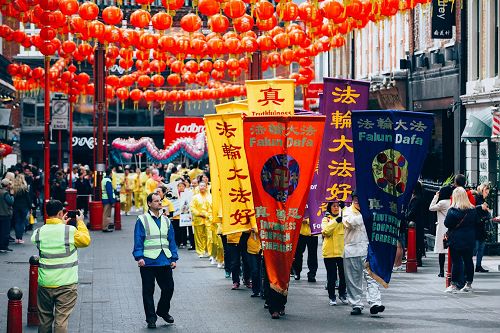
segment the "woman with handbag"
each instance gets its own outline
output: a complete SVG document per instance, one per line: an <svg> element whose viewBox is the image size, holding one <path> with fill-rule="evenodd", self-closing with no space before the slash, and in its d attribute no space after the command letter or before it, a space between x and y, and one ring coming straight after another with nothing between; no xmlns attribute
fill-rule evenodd
<svg viewBox="0 0 500 333"><path fill-rule="evenodd" d="M453 190L452 197L452 203L444 221L444 225L448 228L448 238L450 253L452 260L452 270L451 285L444 291L454 293L459 291L466 292L472 291L472 285L474 273L474 265L472 260L475 243L475 225L478 218L478 210L482 209L487 211L487 204L484 203L480 206L475 206L470 203L465 188L458 187ZM459 289L462 279L462 262L463 262L465 273L465 286L461 289Z"/></svg>
<svg viewBox="0 0 500 333"><path fill-rule="evenodd" d="M435 195L431 202L429 207L429 211L434 211L437 213L436 232L435 238L434 253L437 253L439 257L439 272L438 277L444 277L444 266L446 255L448 251L444 246L444 236L447 231L444 221L451 204L451 196L454 189L450 186L443 186Z"/></svg>

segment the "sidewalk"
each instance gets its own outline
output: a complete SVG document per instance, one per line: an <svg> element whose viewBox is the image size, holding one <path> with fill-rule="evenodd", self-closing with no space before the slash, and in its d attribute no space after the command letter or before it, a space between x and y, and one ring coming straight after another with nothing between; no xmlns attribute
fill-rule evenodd
<svg viewBox="0 0 500 333"><path fill-rule="evenodd" d="M165 325L160 318L158 331L181 332L222 332L235 329L241 332L325 332L333 330L337 332L374 332L428 332L433 329L442 332L499 332L500 275L498 271L499 257L484 258L484 265L493 272L475 275L474 293L453 295L444 293L444 279L437 277L437 257L431 252L424 260L424 265L417 274L394 273L389 288L381 292L387 310L379 317L371 317L366 308L362 316L354 317L349 315L349 306L328 307L328 296L324 288L326 274L319 246L319 268L316 283L309 283L305 280L291 281L285 318L272 321L261 299L250 298L250 289L230 291L231 281L224 278L224 271L209 264L207 259L200 259L191 251L180 249L178 267L174 272L175 288L171 313L175 320L175 325ZM92 242L90 247L79 251L80 282L78 303L70 319L70 332L146 332L142 303L140 275L132 256L134 216L122 216L122 230L111 233L91 232ZM0 255L0 331L4 331L6 326L7 292L10 287L17 286L23 290L23 319L26 325L26 314L28 295L28 283L29 257L37 252L28 241L23 245L12 244L13 253ZM24 332L36 332L36 328L25 327ZM306 275L307 267L301 274ZM159 296L159 289L154 296Z"/></svg>

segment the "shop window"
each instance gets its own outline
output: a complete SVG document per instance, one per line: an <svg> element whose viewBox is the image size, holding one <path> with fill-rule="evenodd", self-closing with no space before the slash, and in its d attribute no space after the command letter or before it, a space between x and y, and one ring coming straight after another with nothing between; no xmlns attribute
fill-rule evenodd
<svg viewBox="0 0 500 333"><path fill-rule="evenodd" d="M151 112L146 102L142 100L138 104L136 109L134 109L134 105L132 101L128 100L124 102L124 108L122 109L120 105L119 114L119 127L151 127Z"/></svg>
<svg viewBox="0 0 500 333"><path fill-rule="evenodd" d="M22 115L23 113L22 120L22 126L27 127L35 126L36 120L35 113L35 109L36 107L34 103L23 103L22 106Z"/></svg>

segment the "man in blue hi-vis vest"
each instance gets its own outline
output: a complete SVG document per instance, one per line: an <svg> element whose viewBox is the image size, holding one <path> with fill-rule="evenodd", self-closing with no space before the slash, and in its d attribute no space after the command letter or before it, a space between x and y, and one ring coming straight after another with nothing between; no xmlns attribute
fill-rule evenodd
<svg viewBox="0 0 500 333"><path fill-rule="evenodd" d="M175 269L178 258L177 247L175 240L174 230L169 218L165 215L161 214L162 205L160 196L156 193L152 193L147 196L148 212L139 216L136 222L134 233L134 246L133 255L139 266L142 282L142 289L143 303L146 316L146 320L148 328L156 328L156 321L158 316L162 318L168 323L174 323L174 318L169 314L170 304L174 289L174 284L172 270ZM155 312L154 297L155 279L161 290L161 295Z"/></svg>

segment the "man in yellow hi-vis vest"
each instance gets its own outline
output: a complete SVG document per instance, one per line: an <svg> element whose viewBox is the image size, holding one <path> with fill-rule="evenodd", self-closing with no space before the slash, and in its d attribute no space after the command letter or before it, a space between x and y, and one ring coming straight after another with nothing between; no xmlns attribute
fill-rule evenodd
<svg viewBox="0 0 500 333"><path fill-rule="evenodd" d="M157 193L152 193L147 196L147 202L149 210L144 214L140 215L136 222L134 233L134 246L133 255L139 266L142 282L142 289L143 303L146 316L146 320L148 328L156 328L156 324L157 316L161 317L168 323L174 323L174 318L169 314L170 304L174 289L174 284L172 270L175 269L178 256L173 226L167 216L161 214L161 198ZM155 279L161 290L161 295L156 310L153 297L155 288Z"/></svg>
<svg viewBox="0 0 500 333"><path fill-rule="evenodd" d="M46 205L46 211L48 218L45 225L34 231L31 240L37 247L39 251L38 290L37 295L40 324L38 332L44 333L53 332L67 332L68 320L77 300L78 269L78 259L77 248L86 247L90 244L91 239L87 228L83 220L83 213L78 213L76 227L66 224L70 221L63 212L63 204L57 200L50 200Z"/></svg>
<svg viewBox="0 0 500 333"><path fill-rule="evenodd" d="M111 220L111 216L112 208L115 202L115 196L114 192L115 188L112 183L111 175L112 173L112 169L108 168L104 177L101 183L101 196L103 207L103 217L102 232L112 232L114 229L114 224Z"/></svg>

